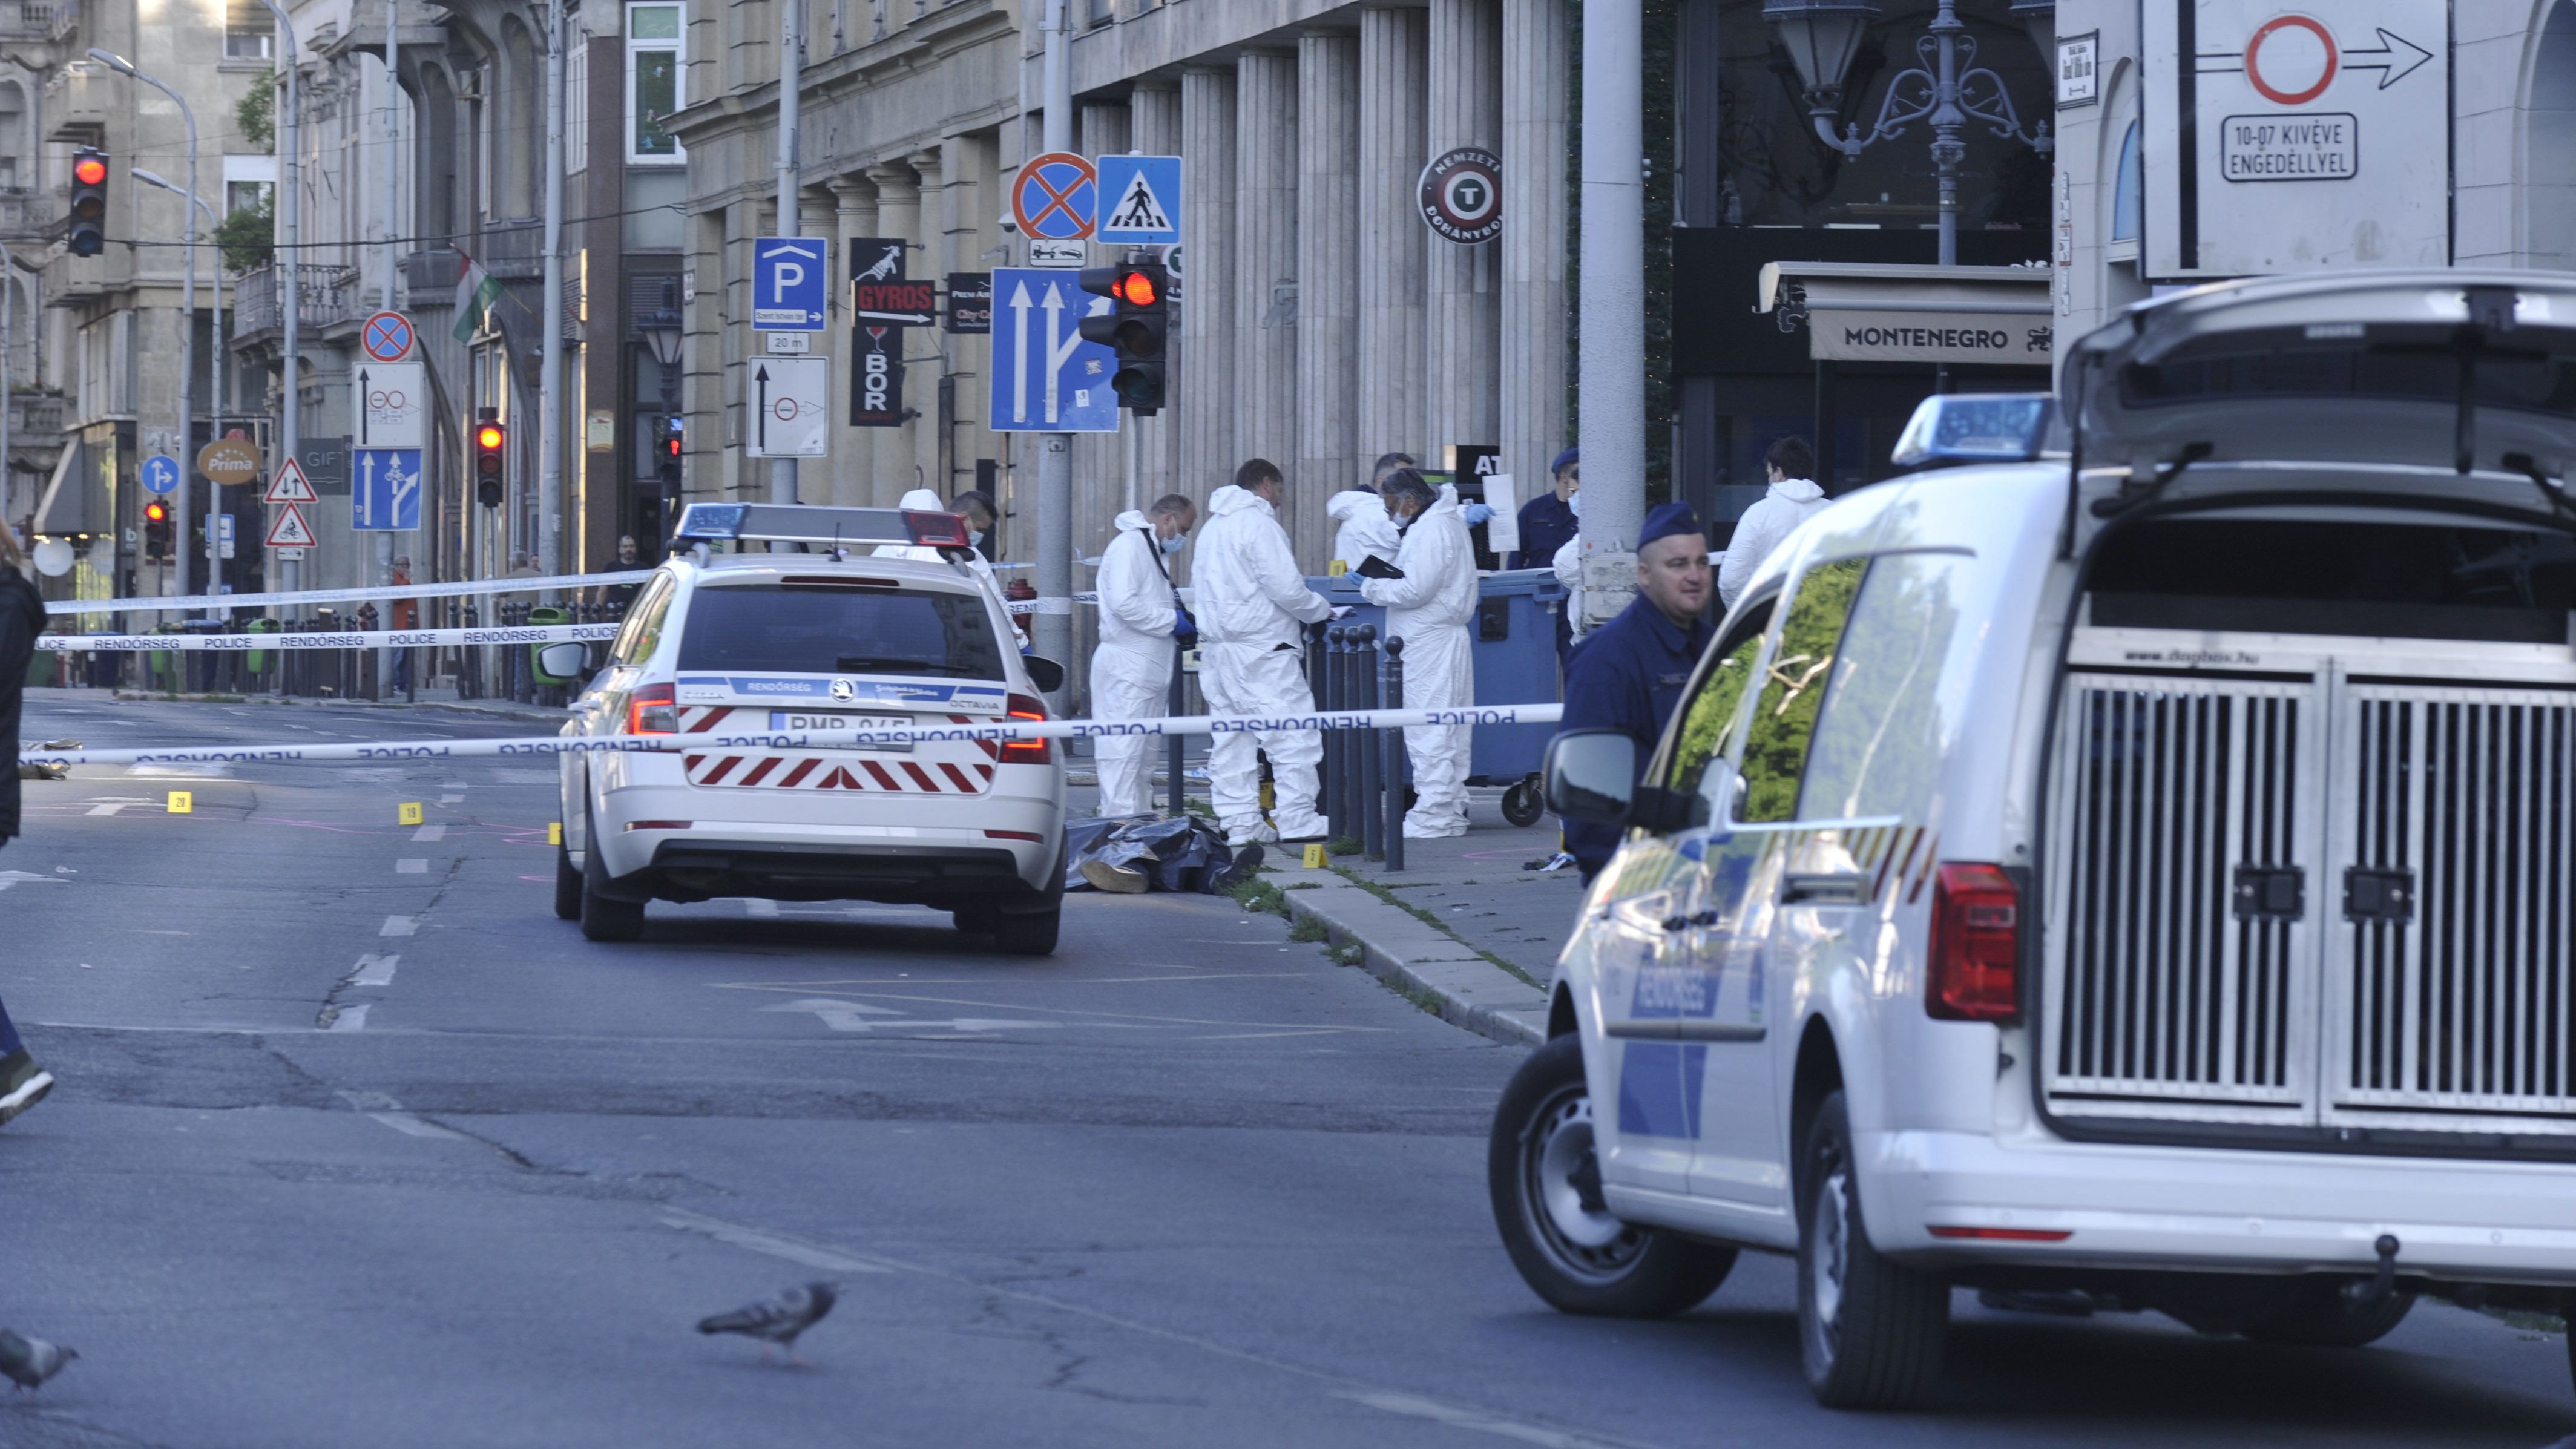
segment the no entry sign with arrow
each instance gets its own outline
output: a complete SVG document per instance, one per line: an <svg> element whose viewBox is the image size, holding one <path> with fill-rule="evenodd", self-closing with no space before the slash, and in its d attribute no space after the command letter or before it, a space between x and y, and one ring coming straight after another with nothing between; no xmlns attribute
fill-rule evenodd
<svg viewBox="0 0 2576 1449"><path fill-rule="evenodd" d="M2178 282L2344 266L2444 266L2451 260L2449 0L2340 0L2309 12L2283 11L2274 0L2146 0L2143 10L2145 269L2150 281Z"/></svg>
<svg viewBox="0 0 2576 1449"><path fill-rule="evenodd" d="M827 457L828 431L829 363L827 358L754 355L749 361L744 434L747 457Z"/></svg>

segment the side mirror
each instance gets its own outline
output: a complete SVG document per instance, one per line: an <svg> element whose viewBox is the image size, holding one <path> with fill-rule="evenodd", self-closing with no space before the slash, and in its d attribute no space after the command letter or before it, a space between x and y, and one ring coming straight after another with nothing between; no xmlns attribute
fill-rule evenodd
<svg viewBox="0 0 2576 1449"><path fill-rule="evenodd" d="M1055 661L1034 655L1023 655L1022 661L1023 666L1033 684L1043 693L1053 693L1062 688L1065 677L1064 666Z"/></svg>
<svg viewBox="0 0 2576 1449"><path fill-rule="evenodd" d="M588 645L574 641L562 641L540 647L537 656L538 672L556 681L571 682L582 678L588 655Z"/></svg>
<svg viewBox="0 0 2576 1449"><path fill-rule="evenodd" d="M1584 823L1616 826L1626 824L1636 791L1638 766L1636 741L1624 732L1604 729L1561 732L1549 744L1545 758L1545 795L1550 809L1567 819Z"/></svg>

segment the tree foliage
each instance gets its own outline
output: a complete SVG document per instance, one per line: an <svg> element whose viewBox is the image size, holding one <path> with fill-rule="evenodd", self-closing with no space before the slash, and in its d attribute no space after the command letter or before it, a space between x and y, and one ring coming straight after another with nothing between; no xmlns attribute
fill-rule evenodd
<svg viewBox="0 0 2576 1449"><path fill-rule="evenodd" d="M224 217L214 232L226 268L236 273L247 272L271 264L274 247L274 189L264 188L257 203L236 208Z"/></svg>
<svg viewBox="0 0 2576 1449"><path fill-rule="evenodd" d="M276 84L273 78L262 75L235 106L235 123L240 134L263 151L274 153L276 136L275 115Z"/></svg>

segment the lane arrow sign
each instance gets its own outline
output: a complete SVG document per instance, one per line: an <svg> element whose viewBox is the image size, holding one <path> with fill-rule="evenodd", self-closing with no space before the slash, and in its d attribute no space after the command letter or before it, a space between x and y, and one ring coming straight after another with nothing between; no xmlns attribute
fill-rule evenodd
<svg viewBox="0 0 2576 1449"><path fill-rule="evenodd" d="M360 429L357 446L364 448L369 446L369 426L372 410L367 405L367 400L370 395L368 371L362 367L357 376L359 402L356 410L360 419Z"/></svg>
<svg viewBox="0 0 2576 1449"><path fill-rule="evenodd" d="M2381 69L2384 75L2376 88L2384 91L2434 58L2432 52L2383 28L2375 28L2380 44L2376 49L2345 49L2342 58L2343 67L2350 70Z"/></svg>
<svg viewBox="0 0 2576 1449"><path fill-rule="evenodd" d="M767 366L763 364L755 373L755 380L758 385L757 408L759 419L757 444L765 453L767 448L767 425L769 410L767 395L770 376Z"/></svg>
<svg viewBox="0 0 2576 1449"><path fill-rule="evenodd" d="M1015 283L1009 305L1015 313L1014 422L1025 422L1029 416L1028 403L1029 371L1028 367L1029 313L1033 305L1025 282Z"/></svg>

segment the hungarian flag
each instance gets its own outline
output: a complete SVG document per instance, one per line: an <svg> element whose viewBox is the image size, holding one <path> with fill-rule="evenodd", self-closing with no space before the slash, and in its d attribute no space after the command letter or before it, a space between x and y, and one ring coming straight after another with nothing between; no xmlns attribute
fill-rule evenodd
<svg viewBox="0 0 2576 1449"><path fill-rule="evenodd" d="M453 337L460 343L469 341L481 325L488 310L502 295L503 285L460 248L459 255L464 258L465 264L456 287Z"/></svg>

